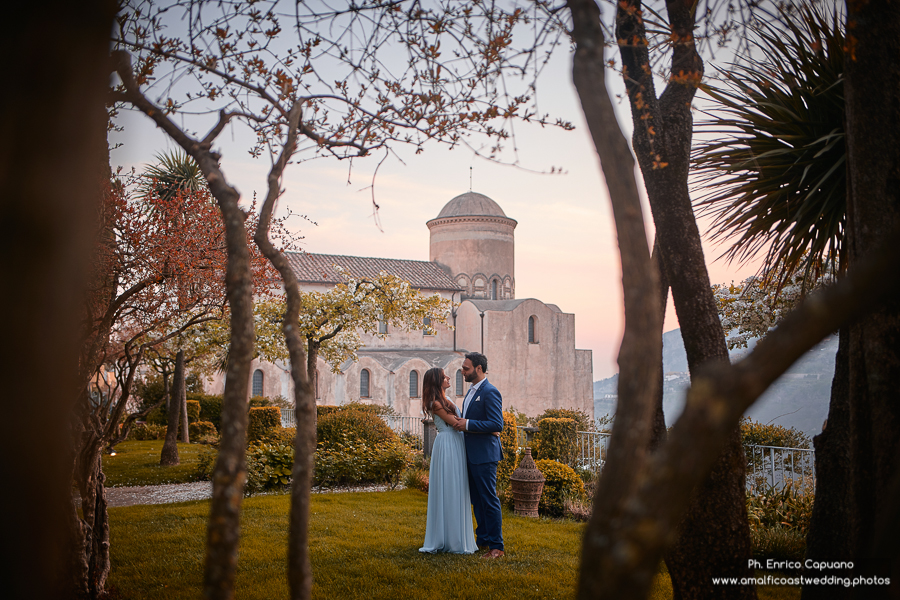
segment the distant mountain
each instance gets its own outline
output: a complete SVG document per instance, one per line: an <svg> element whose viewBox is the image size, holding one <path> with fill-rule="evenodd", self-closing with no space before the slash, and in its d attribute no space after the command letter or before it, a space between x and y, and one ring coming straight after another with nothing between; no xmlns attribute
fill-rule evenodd
<svg viewBox="0 0 900 600"><path fill-rule="evenodd" d="M753 419L765 423L773 422L788 427L794 427L810 435L818 434L827 415L838 337L834 335L829 337L798 360L745 414ZM685 391L689 384L687 360L680 329L663 333L664 403L667 423L671 426L683 410ZM616 400L613 396L617 393L618 375L594 383L594 399L595 417L614 413ZM733 361L738 359L755 346L756 340L751 340L749 349L741 349L730 352Z"/></svg>

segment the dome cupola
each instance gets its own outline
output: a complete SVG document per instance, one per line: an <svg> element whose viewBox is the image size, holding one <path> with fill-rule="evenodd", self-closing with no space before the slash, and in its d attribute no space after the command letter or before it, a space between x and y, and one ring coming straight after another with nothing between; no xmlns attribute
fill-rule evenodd
<svg viewBox="0 0 900 600"><path fill-rule="evenodd" d="M515 299L514 262L514 232L517 222L507 217L501 207L493 200L485 195L470 191L455 197L444 206L437 217L426 223L430 231L430 260L444 268L464 290L462 298Z"/></svg>

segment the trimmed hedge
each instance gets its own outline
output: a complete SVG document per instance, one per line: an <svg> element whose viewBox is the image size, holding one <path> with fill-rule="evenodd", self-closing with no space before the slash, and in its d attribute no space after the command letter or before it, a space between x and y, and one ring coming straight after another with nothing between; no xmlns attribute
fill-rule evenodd
<svg viewBox="0 0 900 600"><path fill-rule="evenodd" d="M389 428L382 418L372 411L362 410L352 404L321 416L317 421L317 442L325 448L334 448L349 443L361 442L373 447L398 440L397 434Z"/></svg>
<svg viewBox="0 0 900 600"><path fill-rule="evenodd" d="M327 486L374 483L379 484L387 484L393 489L400 481L403 474L412 462L412 455L408 447L397 439L381 443L376 446L369 445L360 441L354 442L347 440L327 447L320 444L316 452L315 461L315 485Z"/></svg>
<svg viewBox="0 0 900 600"><path fill-rule="evenodd" d="M249 413L247 436L248 442L253 442L265 439L271 436L275 431L281 427L281 414L280 409L273 407L259 407L257 408L250 408Z"/></svg>
<svg viewBox="0 0 900 600"><path fill-rule="evenodd" d="M588 414L583 411L571 409L559 408L552 408L546 410L533 421L537 423L546 418L563 419L574 419L576 422L576 429L579 431L592 431L595 429L593 420Z"/></svg>
<svg viewBox="0 0 900 600"><path fill-rule="evenodd" d="M555 460L569 465L573 465L577 455L576 448L577 439L576 434L577 421L570 418L544 418L537 424L540 429L533 441L532 455L537 459Z"/></svg>
<svg viewBox="0 0 900 600"><path fill-rule="evenodd" d="M500 436L501 445L503 457L498 465L497 474L497 485L498 491L508 485L510 477L518 465L517 446L517 424L515 414L508 412L503 412L504 426Z"/></svg>
<svg viewBox="0 0 900 600"><path fill-rule="evenodd" d="M545 477L545 481L538 509L540 514L553 517L564 517L566 500L585 502L587 498L583 482L571 467L556 461L543 459L535 461L537 467Z"/></svg>
<svg viewBox="0 0 900 600"><path fill-rule="evenodd" d="M189 424L200 421L201 406L198 401L189 399L186 403L187 407L188 420Z"/></svg>
<svg viewBox="0 0 900 600"><path fill-rule="evenodd" d="M167 431L167 426L163 425L157 425L150 423L143 424L136 424L131 430L129 434L129 439L140 441L164 439Z"/></svg>
<svg viewBox="0 0 900 600"><path fill-rule="evenodd" d="M195 443L200 442L207 442L213 440L217 437L217 431L215 427L211 422L205 421L196 421L189 424L189 433L191 441Z"/></svg>
<svg viewBox="0 0 900 600"><path fill-rule="evenodd" d="M199 420L211 422L215 427L217 431L221 429L221 415L222 411L223 397L219 395L195 394L187 394L188 401L197 401L200 406L200 413Z"/></svg>

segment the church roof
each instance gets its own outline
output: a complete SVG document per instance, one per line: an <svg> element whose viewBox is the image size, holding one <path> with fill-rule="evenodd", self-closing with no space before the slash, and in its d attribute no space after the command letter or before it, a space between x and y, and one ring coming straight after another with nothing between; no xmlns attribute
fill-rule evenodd
<svg viewBox="0 0 900 600"><path fill-rule="evenodd" d="M439 266L434 262L400 259L391 259L292 252L287 252L285 255L300 283L341 283L343 279L334 271L334 266L339 266L350 274L360 277L377 277L383 271L408 281L414 288L434 290L459 291L461 287Z"/></svg>
<svg viewBox="0 0 900 600"><path fill-rule="evenodd" d="M442 209L436 218L442 218L460 216L493 216L506 217L505 213L495 201L488 197L482 194L470 191L454 198L447 203Z"/></svg>
<svg viewBox="0 0 900 600"><path fill-rule="evenodd" d="M469 298L464 301L471 302L479 311L494 311L505 312L512 311L522 303L528 300L535 300L537 299L526 298L503 300L493 300L473 298ZM537 300L555 312L562 312L556 305L543 303L539 300Z"/></svg>

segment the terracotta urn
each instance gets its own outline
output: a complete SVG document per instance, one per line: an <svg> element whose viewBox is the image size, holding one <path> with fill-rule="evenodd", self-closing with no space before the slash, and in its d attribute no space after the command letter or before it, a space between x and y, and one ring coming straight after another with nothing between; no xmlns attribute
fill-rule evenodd
<svg viewBox="0 0 900 600"><path fill-rule="evenodd" d="M531 454L531 448L526 446L523 458L518 466L509 479L514 502L515 515L538 518L538 507L545 479L541 472L537 469Z"/></svg>

